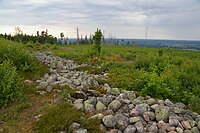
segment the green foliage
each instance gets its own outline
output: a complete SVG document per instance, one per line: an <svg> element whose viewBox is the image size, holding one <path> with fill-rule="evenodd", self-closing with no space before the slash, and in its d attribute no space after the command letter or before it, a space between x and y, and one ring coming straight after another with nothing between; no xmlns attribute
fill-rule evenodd
<svg viewBox="0 0 200 133"><path fill-rule="evenodd" d="M150 95L150 96L162 99L166 99L172 96L172 91L167 85L162 78L158 78L160 77L155 73L144 73L144 74L139 76L136 83L137 85L137 91L143 92L141 93L145 95Z"/></svg>
<svg viewBox="0 0 200 133"><path fill-rule="evenodd" d="M12 102L17 95L18 95L18 91L17 90L19 86L18 80L19 81L18 75L16 71L16 69L10 61L5 61L1 64L0 65L0 80L1 78L0 83L0 108L3 107L7 106L10 102Z"/></svg>
<svg viewBox="0 0 200 133"><path fill-rule="evenodd" d="M20 44L16 44L5 40L0 39L0 48L1 46L0 53L0 62L1 64L4 60L8 60L12 61L15 66L16 66L17 70L26 71L33 71L34 69L34 64L35 66L33 59L27 52Z"/></svg>
<svg viewBox="0 0 200 133"><path fill-rule="evenodd" d="M50 45L47 46L49 47L45 46L45 50L52 50L57 55L68 59L72 59L80 63L87 62L87 64L98 65L102 68L97 69L90 67L85 67L77 68L77 70L88 70L89 73L95 73L108 72L109 76L110 84L114 84L116 88L117 87L124 89L132 90L136 91L141 94L145 95L149 95L158 98L168 98L175 102L183 102L188 105L190 101L193 96L200 97L199 93L200 87L200 77L199 79L200 71L200 53L195 51L189 51L166 49L147 48L132 46L119 46L101 45L101 52L98 56L98 62L92 62L92 61L96 55L96 49L94 50L91 45L77 45L59 46L55 49Z"/></svg>
<svg viewBox="0 0 200 133"><path fill-rule="evenodd" d="M191 110L193 110L197 112L198 113L200 113L200 98L196 96L193 96L189 101L188 108Z"/></svg>
<svg viewBox="0 0 200 133"><path fill-rule="evenodd" d="M93 35L94 42L95 40L95 45L94 46L95 50L98 55L101 53L101 45L100 47L101 43L102 34L101 30L97 29L97 32L96 30L94 37Z"/></svg>

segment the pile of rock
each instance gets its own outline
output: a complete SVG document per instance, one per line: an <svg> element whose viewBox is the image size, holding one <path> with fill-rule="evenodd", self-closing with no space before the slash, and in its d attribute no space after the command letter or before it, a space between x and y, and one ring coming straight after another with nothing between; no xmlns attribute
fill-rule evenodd
<svg viewBox="0 0 200 133"><path fill-rule="evenodd" d="M80 65L76 64L73 60L68 60L64 58L59 57L54 55L50 52L49 52L46 54L42 52L38 51L34 54L39 61L45 64L49 67L50 71L50 74L45 74L41 79L36 81L39 85L41 87L45 87L55 85L67 85L73 88L85 89L92 85L94 86L98 86L98 81L97 83L96 79L105 79L108 77L104 75L99 75L89 74L85 71L76 71L75 68L86 66L86 64L82 64Z"/></svg>
<svg viewBox="0 0 200 133"><path fill-rule="evenodd" d="M143 133L147 132L154 133L164 133L168 132L173 133L199 133L200 125L200 115L191 111L184 109L185 105L182 103L178 103L174 104L169 100L158 100L148 97L136 97L135 93L131 91L122 90L121 92L118 88L110 88L107 84L103 88L106 92L105 96L96 91L90 90L89 92L79 91L74 92L69 98L69 102L74 105L74 107L78 109L83 111L92 113L94 115L89 119L97 118L101 120L102 124L100 125L102 132L119 133Z"/></svg>

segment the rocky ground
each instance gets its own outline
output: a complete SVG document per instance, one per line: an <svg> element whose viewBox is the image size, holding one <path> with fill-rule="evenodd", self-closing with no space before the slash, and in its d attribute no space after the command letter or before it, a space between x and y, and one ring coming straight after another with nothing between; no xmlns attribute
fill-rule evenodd
<svg viewBox="0 0 200 133"><path fill-rule="evenodd" d="M145 132L154 133L199 133L200 125L200 115L189 110L184 109L185 105L183 103L179 103L173 104L169 99L163 100L157 100L150 97L136 97L135 93L131 91L121 90L117 88L111 88L108 84L104 84L102 88L106 93L102 94L95 90L89 90L87 89L89 85L93 85L98 86L99 84L96 79L104 79L109 78L104 75L97 75L89 74L86 72L73 70L76 68L87 64L78 65L73 61L58 57L49 52L50 53L45 54L41 52L36 52L35 55L38 60L44 63L49 66L50 70L50 74L47 74L39 80L37 82L39 87L47 87L46 92L50 92L53 90L52 85L68 85L74 88L78 88L79 90L68 96L68 100L73 106L79 110L93 114L90 119L98 118L102 121L100 127L102 132L111 133L147 133ZM79 123L73 123L71 127L75 133L87 133L87 129L81 129Z"/></svg>

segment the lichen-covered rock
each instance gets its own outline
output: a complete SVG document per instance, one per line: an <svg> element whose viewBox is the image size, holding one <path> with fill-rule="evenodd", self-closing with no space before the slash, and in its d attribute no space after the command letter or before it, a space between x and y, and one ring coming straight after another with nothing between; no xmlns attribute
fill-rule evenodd
<svg viewBox="0 0 200 133"><path fill-rule="evenodd" d="M131 124L133 124L143 119L139 116L135 117L133 117L129 118L130 125Z"/></svg>
<svg viewBox="0 0 200 133"><path fill-rule="evenodd" d="M83 110L84 109L83 106L83 99L77 99L76 101L75 99L74 106L77 110Z"/></svg>
<svg viewBox="0 0 200 133"><path fill-rule="evenodd" d="M106 106L107 106L112 102L113 98L109 96L104 96L102 97L97 97L97 100L101 102Z"/></svg>
<svg viewBox="0 0 200 133"><path fill-rule="evenodd" d="M191 130L192 133L199 133L200 132L198 128L197 127L193 127Z"/></svg>
<svg viewBox="0 0 200 133"><path fill-rule="evenodd" d="M94 105L90 104L86 102L85 101L84 106L86 112L91 112L89 113L95 112L95 110Z"/></svg>
<svg viewBox="0 0 200 133"><path fill-rule="evenodd" d="M117 123L116 126L118 129L123 130L128 126L129 122L129 118L120 113L118 114L116 114L115 117Z"/></svg>
<svg viewBox="0 0 200 133"><path fill-rule="evenodd" d="M136 131L136 130L135 126L131 125L127 126L127 127L124 131L123 133L135 133Z"/></svg>
<svg viewBox="0 0 200 133"><path fill-rule="evenodd" d="M167 98L164 102L165 105L169 107L174 107L174 104L168 99Z"/></svg>
<svg viewBox="0 0 200 133"><path fill-rule="evenodd" d="M113 101L109 104L108 109L110 109L114 111L117 111L121 106L121 104L119 100L115 100Z"/></svg>
<svg viewBox="0 0 200 133"><path fill-rule="evenodd" d="M150 104L150 106L158 103L157 102L155 99L151 98L146 101L149 106Z"/></svg>
<svg viewBox="0 0 200 133"><path fill-rule="evenodd" d="M143 116L145 120L144 114L145 115L149 117L149 122L151 119L151 121L155 119L155 113L148 111L146 112L145 113L144 111ZM147 121L147 120L146 119L146 121Z"/></svg>
<svg viewBox="0 0 200 133"><path fill-rule="evenodd" d="M155 111L156 119L157 121L161 121L162 120L166 122L168 121L169 113L169 107L163 106L160 106L156 107Z"/></svg>
<svg viewBox="0 0 200 133"><path fill-rule="evenodd" d="M116 123L117 123L115 117L112 115L106 115L108 116L104 116L102 120L104 125L109 128L111 128L115 127Z"/></svg>
<svg viewBox="0 0 200 133"><path fill-rule="evenodd" d="M136 127L138 133L143 133L144 131L144 127L141 121L138 122L133 125Z"/></svg>
<svg viewBox="0 0 200 133"><path fill-rule="evenodd" d="M99 100L96 105L96 111L98 112L102 112L102 111L106 110L107 107L101 102Z"/></svg>
<svg viewBox="0 0 200 133"><path fill-rule="evenodd" d="M183 133L183 129L179 127L176 128L177 133Z"/></svg>
<svg viewBox="0 0 200 133"><path fill-rule="evenodd" d="M158 132L158 128L156 122L154 122L147 130L151 133L157 133Z"/></svg>
<svg viewBox="0 0 200 133"><path fill-rule="evenodd" d="M115 95L116 96L120 94L120 92L118 88L108 88L106 94L109 95Z"/></svg>

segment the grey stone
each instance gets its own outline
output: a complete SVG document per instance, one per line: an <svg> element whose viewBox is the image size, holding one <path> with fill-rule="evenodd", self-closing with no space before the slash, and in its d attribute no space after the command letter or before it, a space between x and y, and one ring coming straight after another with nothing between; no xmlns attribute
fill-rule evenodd
<svg viewBox="0 0 200 133"><path fill-rule="evenodd" d="M184 133L192 133L191 130L185 130Z"/></svg>
<svg viewBox="0 0 200 133"><path fill-rule="evenodd" d="M117 100L112 101L109 105L108 108L109 109L110 109L114 111L116 111L121 107L121 103Z"/></svg>
<svg viewBox="0 0 200 133"><path fill-rule="evenodd" d="M155 99L151 98L146 101L149 106L150 104L150 106L158 103L157 102Z"/></svg>
<svg viewBox="0 0 200 133"><path fill-rule="evenodd" d="M106 82L102 88L106 91L109 89L110 89L110 87Z"/></svg>
<svg viewBox="0 0 200 133"><path fill-rule="evenodd" d="M139 116L135 117L133 117L129 118L129 122L132 124L133 124L143 119Z"/></svg>
<svg viewBox="0 0 200 133"><path fill-rule="evenodd" d="M174 107L174 113L179 114L182 112L182 108Z"/></svg>
<svg viewBox="0 0 200 133"><path fill-rule="evenodd" d="M198 128L197 127L193 127L191 130L192 133L199 133L200 132Z"/></svg>
<svg viewBox="0 0 200 133"><path fill-rule="evenodd" d="M177 119L175 119L171 118L170 120L169 118L169 122L170 126L178 126L179 122Z"/></svg>
<svg viewBox="0 0 200 133"><path fill-rule="evenodd" d="M168 133L178 133L175 131L171 131Z"/></svg>
<svg viewBox="0 0 200 133"><path fill-rule="evenodd" d="M73 133L87 133L87 129L78 129L78 130Z"/></svg>
<svg viewBox="0 0 200 133"><path fill-rule="evenodd" d="M122 91L125 97L124 99L127 99L133 101L136 97L135 93L132 91L128 91L124 90Z"/></svg>
<svg viewBox="0 0 200 133"><path fill-rule="evenodd" d="M197 124L197 125L200 130L200 120Z"/></svg>
<svg viewBox="0 0 200 133"><path fill-rule="evenodd" d="M97 97L97 100L101 102L106 106L108 106L112 101L112 97L108 96L104 96L102 97Z"/></svg>
<svg viewBox="0 0 200 133"><path fill-rule="evenodd" d="M149 117L151 121L154 120L155 116L156 115L152 112L148 111L149 112L144 112L143 115L144 118L144 115L150 116Z"/></svg>
<svg viewBox="0 0 200 133"><path fill-rule="evenodd" d="M136 131L136 130L135 126L131 125L127 126L127 127L124 131L123 133L135 133Z"/></svg>
<svg viewBox="0 0 200 133"><path fill-rule="evenodd" d="M86 112L91 112L89 113L95 112L95 109L93 104L90 104L86 102L84 102L84 107Z"/></svg>
<svg viewBox="0 0 200 133"><path fill-rule="evenodd" d="M190 123L191 128L195 126L197 123L193 120L189 120L189 125Z"/></svg>
<svg viewBox="0 0 200 133"><path fill-rule="evenodd" d="M115 95L116 96L120 94L120 92L118 88L108 88L106 94L109 95Z"/></svg>
<svg viewBox="0 0 200 133"><path fill-rule="evenodd" d="M80 128L80 124L78 123L73 122L71 126L69 127L72 129L79 129Z"/></svg>
<svg viewBox="0 0 200 133"><path fill-rule="evenodd" d="M100 114L96 114L90 117L89 119L97 119L101 120L104 116L103 114L99 113Z"/></svg>
<svg viewBox="0 0 200 133"><path fill-rule="evenodd" d="M129 122L129 121L128 117L127 117L120 113L121 114L117 114L115 115L116 123L117 121L116 127L118 127L118 129L123 130L128 126Z"/></svg>
<svg viewBox="0 0 200 133"><path fill-rule="evenodd" d="M51 86L47 86L46 92L50 93L54 90L53 89Z"/></svg>
<svg viewBox="0 0 200 133"><path fill-rule="evenodd" d="M96 105L97 101L96 97L89 97L88 100L85 101L85 103L92 104L94 107Z"/></svg>
<svg viewBox="0 0 200 133"><path fill-rule="evenodd" d="M76 101L75 99L74 106L77 110L83 110L84 109L83 106L83 99L77 99Z"/></svg>
<svg viewBox="0 0 200 133"><path fill-rule="evenodd" d="M106 110L107 107L101 102L99 100L96 105L96 111L98 112L102 112L102 111Z"/></svg>
<svg viewBox="0 0 200 133"><path fill-rule="evenodd" d="M150 133L157 133L158 132L158 128L155 122L147 129Z"/></svg>
<svg viewBox="0 0 200 133"><path fill-rule="evenodd" d="M169 107L173 107L175 105L168 99L167 98L164 102L165 105Z"/></svg>
<svg viewBox="0 0 200 133"><path fill-rule="evenodd" d="M48 86L48 83L46 82L42 82L38 85L43 87Z"/></svg>
<svg viewBox="0 0 200 133"><path fill-rule="evenodd" d="M169 107L161 106L157 106L159 107L156 107L155 111L156 119L157 121L161 121L162 120L166 122L168 121L169 113Z"/></svg>
<svg viewBox="0 0 200 133"><path fill-rule="evenodd" d="M74 85L78 86L81 85L81 81L77 80L79 79L74 79Z"/></svg>
<svg viewBox="0 0 200 133"><path fill-rule="evenodd" d="M185 106L186 105L180 102L179 102L174 105L179 108L184 108Z"/></svg>
<svg viewBox="0 0 200 133"><path fill-rule="evenodd" d="M176 128L177 133L183 133L183 130L179 127Z"/></svg>
<svg viewBox="0 0 200 133"><path fill-rule="evenodd" d="M34 82L30 80L25 80L24 83L29 84L33 84Z"/></svg>
<svg viewBox="0 0 200 133"><path fill-rule="evenodd" d="M140 105L136 105L136 106L130 113L131 117L132 116L144 115L142 114L147 111L149 106L146 104L138 104Z"/></svg>
<svg viewBox="0 0 200 133"><path fill-rule="evenodd" d="M111 128L115 127L116 123L117 123L115 117L112 115L106 115L108 116L104 116L102 120L105 126L109 128Z"/></svg>
<svg viewBox="0 0 200 133"><path fill-rule="evenodd" d="M141 121L138 122L133 125L136 127L138 133L143 133L144 131L144 127Z"/></svg>
<svg viewBox="0 0 200 133"><path fill-rule="evenodd" d="M50 76L46 81L47 83L52 84L54 81L54 77Z"/></svg>

